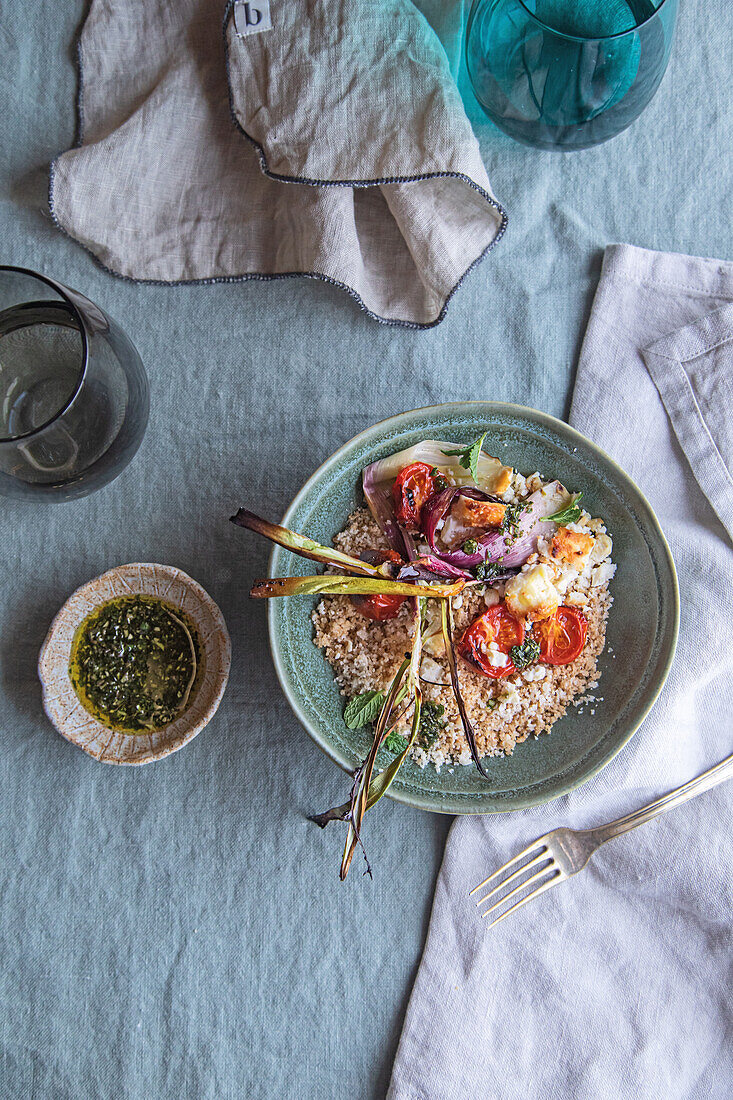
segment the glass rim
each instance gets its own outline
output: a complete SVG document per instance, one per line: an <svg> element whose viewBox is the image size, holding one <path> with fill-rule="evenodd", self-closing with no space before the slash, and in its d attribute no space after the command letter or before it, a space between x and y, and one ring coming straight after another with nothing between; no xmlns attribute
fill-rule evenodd
<svg viewBox="0 0 733 1100"><path fill-rule="evenodd" d="M70 296L69 291L61 284L47 276L33 270L20 266L0 264L0 273L9 272L30 276L50 286L70 308L78 322L82 341L81 369L77 383L72 393L58 411L41 425L27 432L13 436L0 436L0 445L16 444L38 436L68 412L80 392L87 374L89 355L89 334L86 318Z"/></svg>
<svg viewBox="0 0 733 1100"><path fill-rule="evenodd" d="M561 38L580 43L608 41L619 39L637 32L657 16L671 0L662 0L653 12L635 25L623 31L605 35L574 35L558 30L542 19L528 8L525 0L516 0L529 17L543 29ZM482 0L474 0L474 8L478 7Z"/></svg>

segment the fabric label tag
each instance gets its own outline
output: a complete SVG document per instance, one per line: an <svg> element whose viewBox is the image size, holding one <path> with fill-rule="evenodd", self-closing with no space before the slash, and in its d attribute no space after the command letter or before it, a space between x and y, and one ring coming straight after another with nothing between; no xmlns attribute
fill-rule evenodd
<svg viewBox="0 0 733 1100"><path fill-rule="evenodd" d="M238 0L234 5L234 19L236 34L240 38L266 30L272 29L272 24L270 10L270 0Z"/></svg>

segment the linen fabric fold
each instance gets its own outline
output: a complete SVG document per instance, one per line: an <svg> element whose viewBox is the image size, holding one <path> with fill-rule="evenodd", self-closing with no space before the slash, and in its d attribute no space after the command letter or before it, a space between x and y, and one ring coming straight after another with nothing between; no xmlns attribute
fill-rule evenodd
<svg viewBox="0 0 733 1100"><path fill-rule="evenodd" d="M514 814L457 819L452 828L438 882L426 947L410 1001L391 1081L388 1100L474 1100L478 1097L556 1100L720 1100L730 1097L733 1080L733 1015L731 1011L733 882L730 857L731 782L603 846L581 874L547 892L490 930L479 918L468 890L541 835L558 826L592 827L641 806L710 767L733 751L733 556L731 518L733 493L733 264L612 245L606 253L580 360L569 421L610 453L640 485L658 515L676 560L681 594L681 623L677 655L663 692L639 731L610 765L575 793L542 807ZM618 573L611 587L625 583Z"/></svg>
<svg viewBox="0 0 733 1100"><path fill-rule="evenodd" d="M310 276L342 286L377 320L426 328L441 321L450 298L467 273L502 236L507 218L493 194L441 40L411 0L302 0L301 4L277 0L180 0L172 6L153 0L93 0L80 40L79 145L59 157L51 167L50 207L57 224L115 273L135 280L169 283ZM461 4L451 21L442 9L436 23L452 53ZM425 10L435 18L436 4L425 0Z"/></svg>

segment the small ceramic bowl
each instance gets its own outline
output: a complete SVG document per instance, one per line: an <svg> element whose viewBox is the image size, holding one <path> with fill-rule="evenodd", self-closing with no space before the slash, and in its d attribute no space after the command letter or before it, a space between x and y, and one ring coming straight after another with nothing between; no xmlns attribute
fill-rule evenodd
<svg viewBox="0 0 733 1100"><path fill-rule="evenodd" d="M223 617L218 607L199 584L179 569L158 564L137 563L119 566L105 573L76 590L63 606L53 621L40 652L38 668L43 690L43 705L48 718L62 736L98 760L106 763L136 765L157 760L183 747L204 728L216 712L227 683L231 660L230 640ZM71 683L69 668L72 645L76 630L85 618L105 601L130 594L157 596L184 613L196 628L201 649L202 674L183 714L167 726L149 733L129 734L113 731L90 714L82 705Z"/></svg>
<svg viewBox="0 0 733 1100"><path fill-rule="evenodd" d="M389 791L391 797L420 808L454 814L503 812L545 803L581 785L608 763L637 730L662 688L675 648L679 618L679 597L673 559L652 509L634 483L605 453L571 427L539 411L503 403L465 401L407 412L376 424L345 444L315 472L296 497L281 522L328 545L355 508L362 505L361 472L367 464L428 438L454 440L465 445L486 432L485 450L528 475L537 469L546 477L556 477L574 491L584 491L584 505L592 515L603 517L613 539L617 574L611 586L614 603L608 620L606 648L599 661L601 695L591 709L570 707L550 734L518 744L512 755L489 760L490 781L484 780L472 766L421 767L407 760ZM369 751L370 740L365 730L348 730L343 721L344 700L324 655L314 644L311 612L319 599L301 596L269 600L269 632L275 667L283 689L295 713L318 745L339 765L351 771ZM270 576L313 573L313 564L276 545L271 558Z"/></svg>

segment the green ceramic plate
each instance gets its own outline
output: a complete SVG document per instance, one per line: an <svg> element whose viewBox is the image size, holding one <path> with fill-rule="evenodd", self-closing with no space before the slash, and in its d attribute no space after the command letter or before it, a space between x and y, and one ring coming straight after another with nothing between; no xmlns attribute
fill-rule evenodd
<svg viewBox="0 0 733 1100"><path fill-rule="evenodd" d="M411 762L403 766L389 793L392 797L423 809L448 813L494 813L545 803L579 786L606 765L634 734L659 694L672 661L678 629L679 599L675 569L668 545L649 504L627 475L604 453L575 430L547 415L524 407L492 402L459 402L408 412L376 424L344 445L313 474L288 509L283 524L329 545L353 509L363 503L360 472L371 462L429 437L468 443L487 430L484 449L526 474L538 470L545 477L558 477L570 490L584 492L584 506L594 515L603 516L614 542L613 558L619 567L611 588L614 599L609 618L606 649L600 659L602 700L580 713L574 708L556 723L551 734L523 742L510 757L488 760L489 783L471 766L421 769ZM329 665L313 642L310 615L316 600L300 596L269 601L269 626L272 651L280 683L297 717L318 745L341 766L352 771L368 750L369 738L363 731L349 731L342 721L343 702ZM313 565L276 546L271 559L271 576L307 574Z"/></svg>

